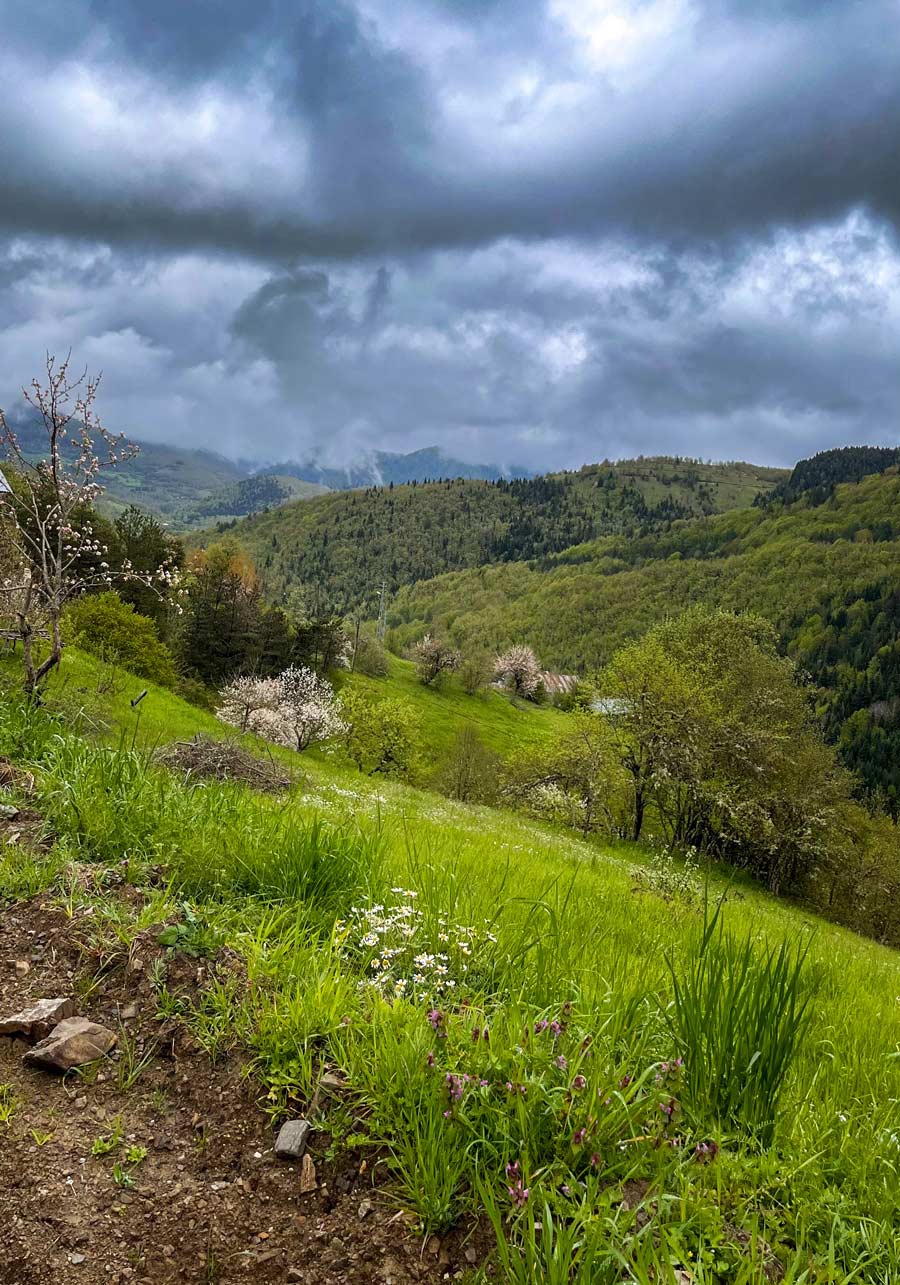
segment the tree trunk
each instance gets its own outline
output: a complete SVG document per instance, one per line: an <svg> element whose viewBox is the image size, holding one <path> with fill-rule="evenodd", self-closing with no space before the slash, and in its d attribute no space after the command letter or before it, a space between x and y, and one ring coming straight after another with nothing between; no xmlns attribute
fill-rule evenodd
<svg viewBox="0 0 900 1285"><path fill-rule="evenodd" d="M634 809L632 833L631 837L633 841L637 842L641 835L644 817L645 803L643 783L636 779L634 789Z"/></svg>

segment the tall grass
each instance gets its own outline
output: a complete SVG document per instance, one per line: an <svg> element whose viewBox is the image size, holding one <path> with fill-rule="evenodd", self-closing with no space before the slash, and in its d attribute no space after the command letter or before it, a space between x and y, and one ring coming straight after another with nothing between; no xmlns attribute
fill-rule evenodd
<svg viewBox="0 0 900 1285"><path fill-rule="evenodd" d="M707 902L699 943L679 964L669 955L673 997L669 1011L670 1029L684 1064L685 1097L696 1118L724 1128L736 1128L753 1135L763 1147L772 1144L777 1110L784 1083L809 1020L811 986L805 967L811 939L794 949L787 941L759 948L750 932L742 940L725 930L721 901L710 915Z"/></svg>
<svg viewBox="0 0 900 1285"><path fill-rule="evenodd" d="M162 862L174 887L197 897L254 897L273 902L307 902L319 908L326 926L378 886L381 875L382 840L378 824L361 828L350 819L333 822L302 808L291 795L280 801L261 798L241 784L186 784L155 764L150 753L120 745L115 748L70 738L56 738L46 745L38 778L39 799L49 833L67 841L73 853L84 859L140 867Z"/></svg>

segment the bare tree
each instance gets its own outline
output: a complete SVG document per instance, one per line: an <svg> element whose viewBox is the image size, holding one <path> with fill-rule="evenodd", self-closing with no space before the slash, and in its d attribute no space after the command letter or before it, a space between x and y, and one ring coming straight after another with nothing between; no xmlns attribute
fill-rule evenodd
<svg viewBox="0 0 900 1285"><path fill-rule="evenodd" d="M42 438L39 460L31 459L0 409L0 445L12 467L11 488L4 501L15 549L15 569L0 586L0 593L10 605L23 650L25 691L35 694L62 656L60 618L67 601L93 588L110 588L116 580L138 580L162 593L175 584L176 573L168 561L152 572L136 572L128 561L114 570L109 566L108 551L93 528L93 505L103 489L100 479L102 472L134 457L139 447L105 430L94 409L100 380L83 373L74 379L70 374L70 356L59 362L48 353L46 364L46 385L36 379L22 391L26 402L36 414ZM35 657L34 638L47 634L50 648L40 661Z"/></svg>

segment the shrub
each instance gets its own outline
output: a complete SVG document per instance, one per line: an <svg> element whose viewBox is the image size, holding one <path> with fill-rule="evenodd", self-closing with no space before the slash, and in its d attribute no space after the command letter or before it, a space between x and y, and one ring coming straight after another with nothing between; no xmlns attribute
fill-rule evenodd
<svg viewBox="0 0 900 1285"><path fill-rule="evenodd" d="M351 669L355 672L371 677L377 678L384 677L388 674L388 658L386 650L380 641L372 635L367 633L361 633L355 645L352 656Z"/></svg>
<svg viewBox="0 0 900 1285"><path fill-rule="evenodd" d="M346 726L344 745L348 755L360 771L373 775L413 776L418 770L421 752L420 721L416 711L404 701L393 698L371 699L359 690L345 689L343 695L342 715Z"/></svg>
<svg viewBox="0 0 900 1285"><path fill-rule="evenodd" d="M94 595L86 595L67 607L64 618L64 631L67 641L85 651L121 666L136 675L170 688L177 686L179 678L173 655L160 640L155 622L146 617L139 615L131 604L122 601L114 591Z"/></svg>
<svg viewBox="0 0 900 1285"><path fill-rule="evenodd" d="M501 759L484 744L473 727L465 727L459 732L447 758L437 773L435 783L441 792L458 801L469 803L491 803L495 801L498 793L498 781Z"/></svg>
<svg viewBox="0 0 900 1285"><path fill-rule="evenodd" d="M481 690L487 687L491 679L493 670L492 661L487 652L473 652L464 656L460 663L459 672L460 681L464 691L469 695L474 695Z"/></svg>

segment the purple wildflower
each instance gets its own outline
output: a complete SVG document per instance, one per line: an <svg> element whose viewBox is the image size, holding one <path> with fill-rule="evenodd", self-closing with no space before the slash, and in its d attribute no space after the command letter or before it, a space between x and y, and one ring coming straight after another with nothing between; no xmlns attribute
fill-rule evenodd
<svg viewBox="0 0 900 1285"><path fill-rule="evenodd" d="M514 1185L507 1188L510 1197L514 1205L521 1208L527 1203L530 1193L530 1189L525 1187L521 1178Z"/></svg>
<svg viewBox="0 0 900 1285"><path fill-rule="evenodd" d="M585 1075L579 1074L574 1078L572 1087L576 1090L583 1090L586 1086L586 1080Z"/></svg>
<svg viewBox="0 0 900 1285"><path fill-rule="evenodd" d="M561 1054L555 1059L555 1065L559 1068L564 1070L567 1069L568 1065L567 1059Z"/></svg>

